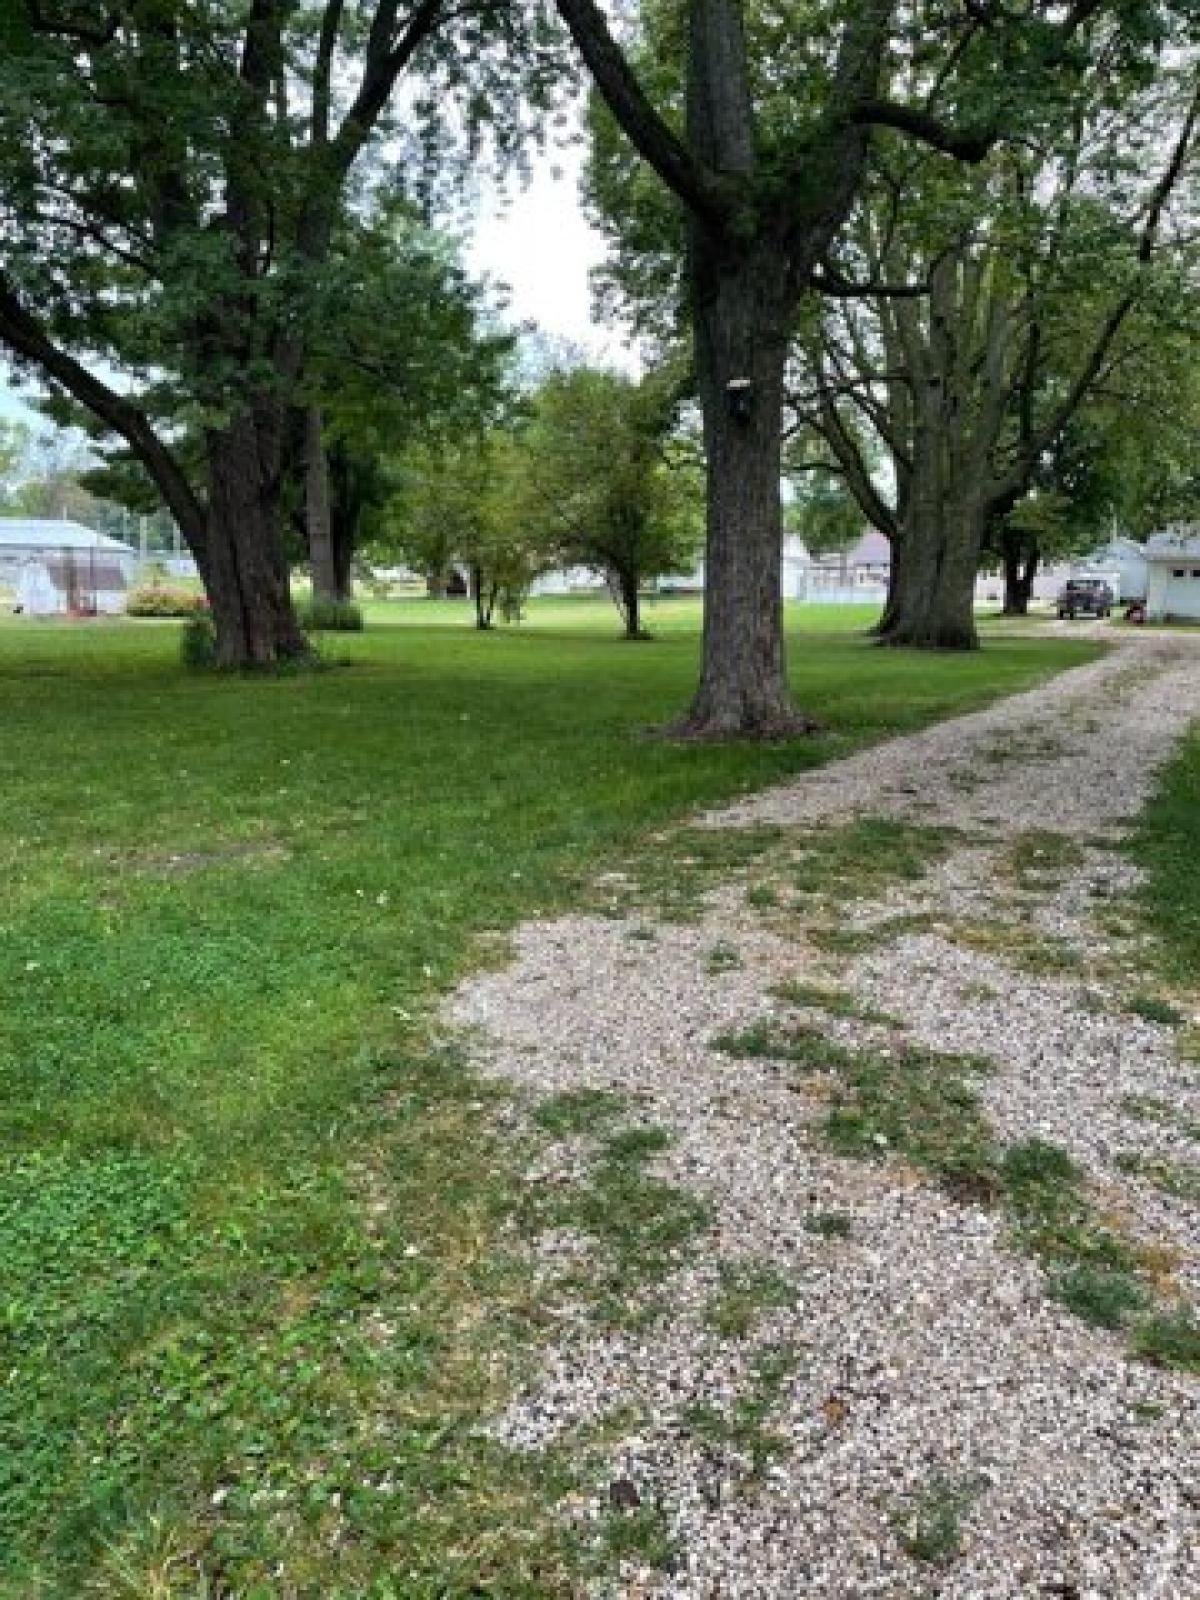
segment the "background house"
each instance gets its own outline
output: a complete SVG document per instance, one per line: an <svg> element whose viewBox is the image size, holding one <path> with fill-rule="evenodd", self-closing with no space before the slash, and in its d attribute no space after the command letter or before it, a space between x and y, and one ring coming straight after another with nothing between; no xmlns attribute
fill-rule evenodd
<svg viewBox="0 0 1200 1600"><path fill-rule="evenodd" d="M132 546L77 523L65 520L0 518L0 587L11 605L29 616L123 614L138 565L138 553Z"/></svg>
<svg viewBox="0 0 1200 1600"><path fill-rule="evenodd" d="M1152 536L1146 543L1148 571L1146 600L1148 617L1151 621L1184 620L1200 620L1200 524L1179 524Z"/></svg>

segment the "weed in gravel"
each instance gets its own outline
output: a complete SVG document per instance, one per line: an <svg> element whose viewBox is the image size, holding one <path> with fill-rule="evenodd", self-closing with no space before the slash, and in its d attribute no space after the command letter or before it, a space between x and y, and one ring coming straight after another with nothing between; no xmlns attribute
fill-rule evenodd
<svg viewBox="0 0 1200 1600"><path fill-rule="evenodd" d="M1038 890L1048 888L1082 866L1085 859L1084 852L1074 838L1066 834L1044 830L1030 830L1018 836L1009 849L1004 866L1019 888Z"/></svg>
<svg viewBox="0 0 1200 1600"><path fill-rule="evenodd" d="M713 1050L741 1059L764 1059L789 1062L815 1072L826 1071L840 1065L846 1052L817 1029L806 1025L784 1024L771 1019L763 1019L737 1031L728 1031L715 1036L711 1043Z"/></svg>
<svg viewBox="0 0 1200 1600"><path fill-rule="evenodd" d="M826 1239L845 1238L852 1234L852 1219L847 1213L836 1211L816 1211L803 1218L803 1225L806 1231Z"/></svg>
<svg viewBox="0 0 1200 1600"><path fill-rule="evenodd" d="M964 1538L963 1521L980 1494L982 1485L976 1481L965 1483L937 1475L896 1515L895 1524L902 1547L913 1560L932 1565L946 1565L962 1552Z"/></svg>
<svg viewBox="0 0 1200 1600"><path fill-rule="evenodd" d="M1086 1265L1075 1267L1050 1279L1050 1294L1082 1320L1092 1325L1112 1329L1123 1327L1134 1314L1146 1310L1149 1304L1149 1296L1145 1288L1129 1272Z"/></svg>
<svg viewBox="0 0 1200 1600"><path fill-rule="evenodd" d="M769 910L778 908L781 902L778 890L773 885L766 883L756 883L748 888L746 894L747 904L752 908L758 910Z"/></svg>
<svg viewBox="0 0 1200 1600"><path fill-rule="evenodd" d="M628 1105L625 1097L615 1092L592 1088L581 1088L560 1093L542 1102L533 1112L533 1121L548 1134L560 1138L589 1133L606 1126L627 1113Z"/></svg>
<svg viewBox="0 0 1200 1600"><path fill-rule="evenodd" d="M1149 1156L1141 1152L1122 1152L1116 1158L1116 1166L1127 1175L1143 1179L1161 1192L1192 1204L1200 1203L1200 1164L1189 1162L1174 1162L1166 1159Z"/></svg>
<svg viewBox="0 0 1200 1600"><path fill-rule="evenodd" d="M1154 995L1139 993L1130 997L1126 1004L1126 1009L1133 1014L1147 1021L1167 1026L1176 1027L1182 1025L1186 1020L1184 1014L1172 1004Z"/></svg>
<svg viewBox="0 0 1200 1600"><path fill-rule="evenodd" d="M710 975L717 975L728 971L740 969L743 965L742 957L737 947L729 941L719 940L708 951L705 960L705 970Z"/></svg>
<svg viewBox="0 0 1200 1600"><path fill-rule="evenodd" d="M802 893L847 897L873 897L894 883L919 881L933 864L944 858L962 835L955 828L922 826L890 818L867 817L837 826L826 826L807 834L793 868L795 885Z"/></svg>
<svg viewBox="0 0 1200 1600"><path fill-rule="evenodd" d="M1200 1374L1200 1321L1191 1307L1181 1306L1167 1312L1146 1318L1137 1325L1133 1334L1134 1352L1152 1364Z"/></svg>
<svg viewBox="0 0 1200 1600"><path fill-rule="evenodd" d="M774 986L768 993L787 1004L799 1008L823 1011L830 1015L877 1023L890 1023L895 1020L886 1014L861 1002L849 991L832 988L798 979L787 979Z"/></svg>
<svg viewBox="0 0 1200 1600"><path fill-rule="evenodd" d="M844 925L828 925L814 927L808 930L808 939L818 948L835 955L852 956L869 952L903 937L931 932L938 928L940 919L934 913L913 912L887 917L862 926Z"/></svg>
<svg viewBox="0 0 1200 1600"><path fill-rule="evenodd" d="M725 1339L744 1339L750 1332L763 1312L791 1305L795 1298L795 1286L773 1263L729 1263L722 1267L720 1285L708 1309L706 1319L715 1332Z"/></svg>

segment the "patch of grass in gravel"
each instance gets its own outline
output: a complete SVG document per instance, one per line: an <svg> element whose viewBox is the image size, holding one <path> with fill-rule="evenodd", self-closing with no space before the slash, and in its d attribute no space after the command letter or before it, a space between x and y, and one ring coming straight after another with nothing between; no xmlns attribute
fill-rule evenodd
<svg viewBox="0 0 1200 1600"><path fill-rule="evenodd" d="M797 1354L793 1346L785 1343L766 1346L757 1352L750 1368L746 1390L726 1409L704 1403L693 1405L685 1411L683 1420L693 1433L715 1447L731 1451L748 1460L752 1476L759 1474L774 1457L786 1451L789 1441L770 1424L788 1380L796 1370Z"/></svg>
<svg viewBox="0 0 1200 1600"><path fill-rule="evenodd" d="M739 950L731 941L719 940L707 951L705 959L705 971L710 975L717 975L726 972L740 969L744 964Z"/></svg>
<svg viewBox="0 0 1200 1600"><path fill-rule="evenodd" d="M1028 924L996 920L982 921L960 920L950 925L948 935L954 942L999 960L1035 976L1078 974L1085 964L1082 954L1065 940L1035 933Z"/></svg>
<svg viewBox="0 0 1200 1600"><path fill-rule="evenodd" d="M893 1020L887 1014L859 1001L849 990L838 989L798 979L787 979L774 986L767 992L787 1004L798 1008L823 1011L829 1015L876 1023L888 1023Z"/></svg>
<svg viewBox="0 0 1200 1600"><path fill-rule="evenodd" d="M1133 1014L1147 1021L1165 1026L1178 1027L1186 1021L1184 1014L1174 1005L1152 994L1138 993L1130 997L1126 1003L1126 1009Z"/></svg>
<svg viewBox="0 0 1200 1600"><path fill-rule="evenodd" d="M1163 1193L1193 1204L1200 1204L1200 1164L1192 1162L1176 1162L1138 1152L1121 1152L1116 1159L1116 1166L1127 1175L1142 1179Z"/></svg>
<svg viewBox="0 0 1200 1600"><path fill-rule="evenodd" d="M630 880L621 890L620 904L626 908L630 903L653 907L663 920L680 924L699 920L706 895L758 862L770 851L782 852L783 830L772 825L742 828L709 828L685 827L657 837L626 868Z"/></svg>
<svg viewBox="0 0 1200 1600"><path fill-rule="evenodd" d="M865 817L840 825L822 827L805 835L799 857L794 857L791 874L795 887L803 894L837 898L874 897L893 884L917 881L962 838L960 829L925 826L883 817Z"/></svg>
<svg viewBox="0 0 1200 1600"><path fill-rule="evenodd" d="M1160 1097L1148 1095L1128 1094L1122 1098L1121 1109L1128 1116L1140 1121L1154 1122L1173 1127L1190 1139L1200 1141L1200 1123L1185 1116L1170 1102Z"/></svg>
<svg viewBox="0 0 1200 1600"><path fill-rule="evenodd" d="M1083 1264L1051 1277L1049 1285L1051 1295L1082 1320L1096 1326L1112 1329L1122 1328L1133 1315L1149 1308L1150 1298L1147 1289L1129 1272Z"/></svg>
<svg viewBox="0 0 1200 1600"><path fill-rule="evenodd" d="M816 1211L803 1218L803 1225L806 1231L826 1239L837 1239L850 1237L853 1228L852 1219L849 1214L838 1211Z"/></svg>
<svg viewBox="0 0 1200 1600"><path fill-rule="evenodd" d="M936 914L927 912L910 912L884 918L866 925L830 925L814 927L808 930L808 938L816 947L831 954L849 957L866 953L906 936L931 932L939 927L940 919Z"/></svg>
<svg viewBox="0 0 1200 1600"><path fill-rule="evenodd" d="M912 1045L852 1049L825 1039L813 1029L784 1029L766 1020L724 1040L723 1047L734 1053L770 1057L814 1070L835 1071L840 1081L823 1123L824 1138L838 1154L854 1157L900 1156L934 1176L957 1199L1004 1206L1013 1221L1015 1240L1047 1267L1049 1292L1084 1320L1106 1327L1132 1327L1136 1350L1144 1350L1150 1328L1162 1318L1135 1320L1153 1304L1153 1252L1139 1248L1102 1221L1088 1192L1085 1174L1066 1150L1038 1137L998 1150L973 1082L991 1066L979 1058L945 1055ZM1172 1349L1187 1342L1157 1339L1160 1361L1170 1363Z"/></svg>
<svg viewBox="0 0 1200 1600"><path fill-rule="evenodd" d="M707 1310L706 1319L710 1327L721 1337L727 1339L743 1339L751 1332L763 1313L792 1305L795 1298L795 1285L779 1268L769 1262L725 1263L721 1269L719 1286Z"/></svg>
<svg viewBox="0 0 1200 1600"><path fill-rule="evenodd" d="M1004 1193L1021 1242L1034 1254L1059 1269L1085 1267L1135 1276L1139 1267L1135 1250L1123 1237L1100 1224L1086 1186L1085 1174L1068 1152L1052 1142L1033 1138L1009 1146L999 1162Z"/></svg>
<svg viewBox="0 0 1200 1600"><path fill-rule="evenodd" d="M977 1480L964 1482L940 1475L935 1477L896 1515L895 1526L902 1547L913 1560L932 1565L948 1565L962 1552L964 1541L963 1519L967 1516L985 1486Z"/></svg>
<svg viewBox="0 0 1200 1600"><path fill-rule="evenodd" d="M586 1280L578 1285L594 1300L605 1305L610 1319L621 1320L631 1308L626 1302L641 1289L664 1278L679 1265L683 1250L711 1221L710 1209L701 1199L647 1171L650 1162L671 1144L670 1135L662 1128L638 1125L610 1132L600 1141L585 1181L535 1200L530 1221L537 1229L570 1228L594 1238L604 1256L589 1263Z"/></svg>
<svg viewBox="0 0 1200 1600"><path fill-rule="evenodd" d="M988 1199L995 1190L995 1162L991 1131L971 1081L990 1068L976 1058L940 1054L909 1043L893 1049L841 1050L837 1063L842 1085L831 1104L824 1123L825 1139L838 1154L853 1156L901 1155L935 1176L950 1191L961 1198Z"/></svg>
<svg viewBox="0 0 1200 1600"><path fill-rule="evenodd" d="M831 1070L839 1064L845 1052L816 1028L803 1024L786 1024L773 1019L763 1019L742 1029L723 1032L712 1039L710 1047L721 1053L740 1059L762 1059L788 1062L816 1072Z"/></svg>
<svg viewBox="0 0 1200 1600"><path fill-rule="evenodd" d="M620 1093L592 1088L563 1091L541 1102L532 1113L533 1121L544 1131L557 1138L590 1133L613 1122L628 1112L628 1100Z"/></svg>
<svg viewBox="0 0 1200 1600"><path fill-rule="evenodd" d="M628 1509L611 1508L605 1520L602 1535L605 1552L610 1562L634 1562L654 1570L669 1570L675 1561L676 1551L664 1510L660 1505L643 1503Z"/></svg>
<svg viewBox="0 0 1200 1600"><path fill-rule="evenodd" d="M1076 840L1068 834L1038 829L1022 833L1012 843L1006 854L1004 867L1020 889L1044 890L1059 882L1063 878L1081 867L1085 859L1085 853Z"/></svg>
<svg viewBox="0 0 1200 1600"><path fill-rule="evenodd" d="M1200 1321L1192 1307L1180 1306L1164 1313L1146 1318L1135 1328L1132 1341L1135 1353L1154 1365L1200 1374Z"/></svg>
<svg viewBox="0 0 1200 1600"><path fill-rule="evenodd" d="M1154 935L1154 955L1165 980L1193 988L1200 968L1200 809L1195 802L1200 789L1200 729L1185 741L1164 772L1151 803L1141 817L1130 849L1147 876L1137 896L1144 923Z"/></svg>

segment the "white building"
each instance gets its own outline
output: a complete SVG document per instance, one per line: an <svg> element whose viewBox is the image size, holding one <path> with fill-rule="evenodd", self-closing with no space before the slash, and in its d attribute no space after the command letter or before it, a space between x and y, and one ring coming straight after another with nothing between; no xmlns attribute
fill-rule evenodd
<svg viewBox="0 0 1200 1600"><path fill-rule="evenodd" d="M80 524L65 520L0 518L0 586L10 591L14 608L32 616L120 614L125 610L128 590L136 574L139 553L131 546Z"/></svg>
<svg viewBox="0 0 1200 1600"><path fill-rule="evenodd" d="M1152 536L1146 543L1148 570L1147 593L1147 616L1150 621L1200 620L1200 524L1179 524Z"/></svg>
<svg viewBox="0 0 1200 1600"><path fill-rule="evenodd" d="M1080 564L1080 575L1089 575L1093 570L1115 575L1114 592L1122 603L1146 599L1148 582L1148 562L1146 547L1131 538L1119 536L1110 540L1107 544L1088 554Z"/></svg>

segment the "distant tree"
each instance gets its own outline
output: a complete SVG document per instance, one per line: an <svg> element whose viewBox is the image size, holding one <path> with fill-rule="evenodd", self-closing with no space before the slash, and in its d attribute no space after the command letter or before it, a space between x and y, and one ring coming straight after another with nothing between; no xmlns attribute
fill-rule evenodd
<svg viewBox="0 0 1200 1600"><path fill-rule="evenodd" d="M402 456L409 442L447 443L485 429L511 405L515 336L499 330L481 287L467 276L459 260L457 244L414 219L408 210L390 205L368 225L342 232L333 259L335 270L324 285L311 347L306 462L310 492L305 496L306 538L315 594L336 601L348 598L353 557L360 544L372 539L392 485L387 461Z"/></svg>
<svg viewBox="0 0 1200 1600"><path fill-rule="evenodd" d="M527 526L536 542L564 566L584 566L603 574L630 639L643 638L640 591L649 579L692 568L702 541L702 486L696 449L678 432L679 383L672 373L653 374L638 382L608 371L579 368L550 375L532 400L533 418L520 443Z"/></svg>
<svg viewBox="0 0 1200 1600"><path fill-rule="evenodd" d="M794 479L795 496L785 509L785 526L801 538L811 555L842 554L852 547L862 535L864 519L857 502L848 490L842 477L832 466L814 465L810 470Z"/></svg>
<svg viewBox="0 0 1200 1600"><path fill-rule="evenodd" d="M1195 304L1188 216L1173 200L1192 159L1200 107L1192 72L1166 73L1140 96L1126 89L1120 118L1111 116L1112 77L1098 72L1085 107L1061 139L1029 143L986 172L926 182L927 210L915 217L905 209L911 171L876 163L876 181L863 197L847 244L873 279L899 289L827 306L813 360L813 421L868 518L891 540L893 554L888 602L877 633L885 642L931 648L974 648L979 641L974 618L975 581L984 544L1002 530L1010 548L1021 521L1009 517L1032 490L1054 488L1047 471L1074 420L1152 329L1161 306L1180 296ZM890 485L882 486L862 456L864 433L890 456Z"/></svg>
<svg viewBox="0 0 1200 1600"><path fill-rule="evenodd" d="M507 621L518 617L534 578L552 559L523 516L521 475L524 462L512 434L497 430L466 440L412 446L394 466L394 484L377 547L379 552L397 555L426 577L432 592L443 586L448 572L457 565L466 569L478 629L491 630L498 609Z"/></svg>
<svg viewBox="0 0 1200 1600"><path fill-rule="evenodd" d="M0 507L7 507L8 499L15 485L21 465L26 456L29 446L29 429L23 424L0 419Z"/></svg>

